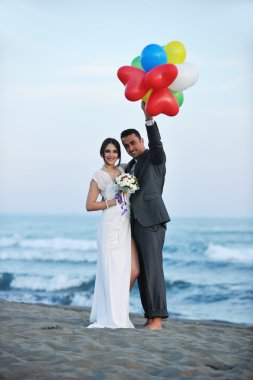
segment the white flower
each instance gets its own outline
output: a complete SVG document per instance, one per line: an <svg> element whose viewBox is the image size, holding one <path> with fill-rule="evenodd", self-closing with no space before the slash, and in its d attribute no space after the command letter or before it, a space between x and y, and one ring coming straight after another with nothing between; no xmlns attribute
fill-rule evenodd
<svg viewBox="0 0 253 380"><path fill-rule="evenodd" d="M123 173L114 179L114 184L118 185L118 190L120 190L124 192L128 192L133 193L139 189L139 185L137 180L136 177L128 173Z"/></svg>

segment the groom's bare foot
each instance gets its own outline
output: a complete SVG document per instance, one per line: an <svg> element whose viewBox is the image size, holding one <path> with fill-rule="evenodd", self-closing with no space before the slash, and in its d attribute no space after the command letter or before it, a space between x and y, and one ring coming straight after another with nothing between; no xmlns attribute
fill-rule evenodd
<svg viewBox="0 0 253 380"><path fill-rule="evenodd" d="M151 323L152 319L147 318L145 324L142 326L146 327Z"/></svg>
<svg viewBox="0 0 253 380"><path fill-rule="evenodd" d="M156 318L152 318L148 324L146 326L147 329L152 330L157 330L162 329L162 325L161 318L159 317L154 317Z"/></svg>

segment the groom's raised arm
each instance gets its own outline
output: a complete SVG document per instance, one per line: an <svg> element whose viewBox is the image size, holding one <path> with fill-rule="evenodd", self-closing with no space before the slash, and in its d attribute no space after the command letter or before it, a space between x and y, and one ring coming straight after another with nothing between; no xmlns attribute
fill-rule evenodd
<svg viewBox="0 0 253 380"><path fill-rule="evenodd" d="M150 160L153 164L158 165L159 165L166 161L166 158L161 139L160 133L157 125L152 116L148 115L145 108L146 104L147 103L143 102L141 104L145 117L145 123L148 137L148 141L150 154Z"/></svg>

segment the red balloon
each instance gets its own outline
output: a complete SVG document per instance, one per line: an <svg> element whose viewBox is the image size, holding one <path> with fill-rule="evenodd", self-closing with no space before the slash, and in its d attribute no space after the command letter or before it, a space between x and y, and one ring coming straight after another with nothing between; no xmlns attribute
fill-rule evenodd
<svg viewBox="0 0 253 380"><path fill-rule="evenodd" d="M162 89L155 90L153 91L147 101L146 106L146 110L148 114L152 116L156 116L159 114L164 114L170 116L176 116L179 111L179 106L177 100L167 88L160 88Z"/></svg>
<svg viewBox="0 0 253 380"><path fill-rule="evenodd" d="M145 80L146 73L142 70L131 66L122 66L122 67L118 69L117 75L119 79L125 86L125 97L130 101L136 101L142 99L145 95L148 92L149 88L146 83Z"/></svg>
<svg viewBox="0 0 253 380"><path fill-rule="evenodd" d="M162 64L160 65L155 67L149 71L146 75L146 83L148 87L154 89L158 89L168 87L173 83L176 78L178 74L178 70L176 66L172 64Z"/></svg>

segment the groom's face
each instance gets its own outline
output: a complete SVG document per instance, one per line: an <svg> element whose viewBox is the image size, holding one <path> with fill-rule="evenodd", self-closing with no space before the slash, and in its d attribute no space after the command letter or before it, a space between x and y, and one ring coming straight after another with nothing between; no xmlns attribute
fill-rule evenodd
<svg viewBox="0 0 253 380"><path fill-rule="evenodd" d="M132 157L136 159L143 153L145 149L144 142L143 138L138 138L134 133L122 138L122 143L124 146L128 154Z"/></svg>

